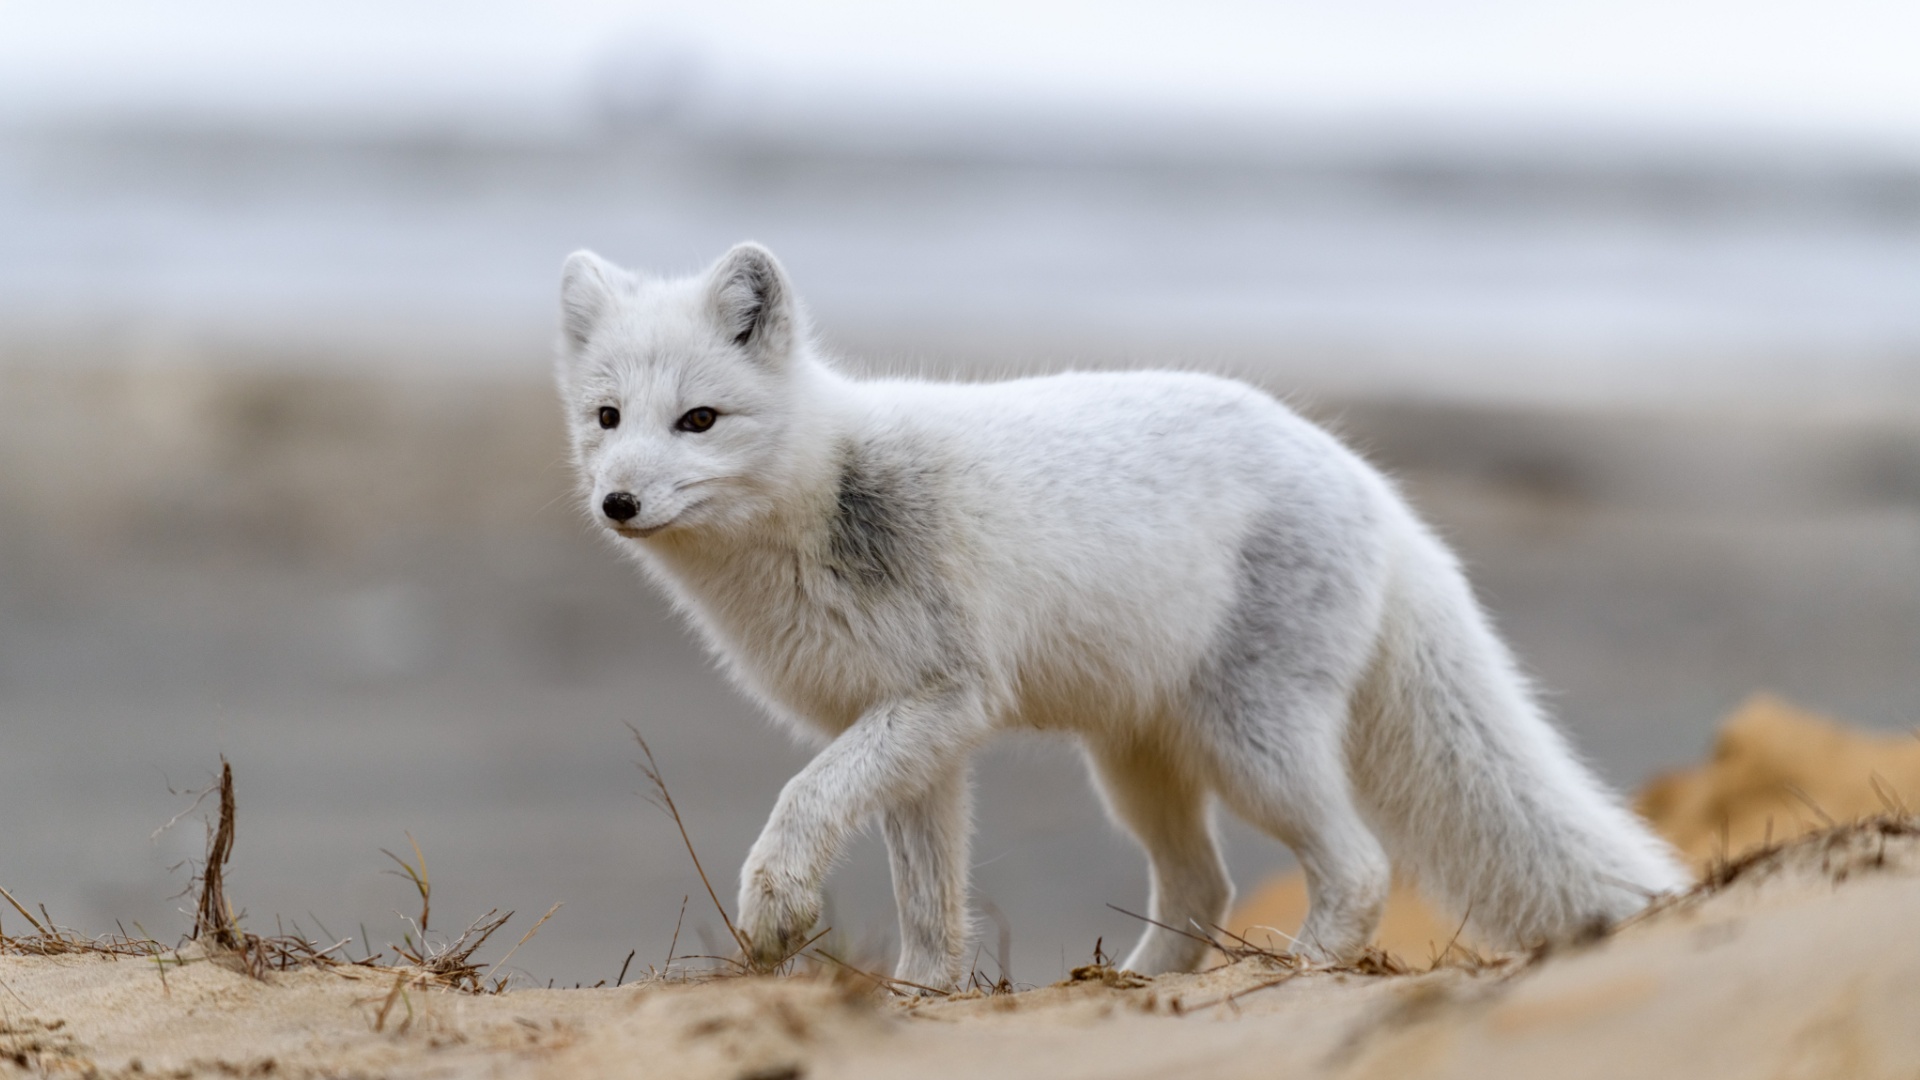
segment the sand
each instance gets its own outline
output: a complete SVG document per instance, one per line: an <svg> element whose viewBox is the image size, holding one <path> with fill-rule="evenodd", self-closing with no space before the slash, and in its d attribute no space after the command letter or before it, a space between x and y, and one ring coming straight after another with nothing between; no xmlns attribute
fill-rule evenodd
<svg viewBox="0 0 1920 1080"><path fill-rule="evenodd" d="M0 943L0 1076L153 1077L667 1077L780 1080L808 1077L1678 1077L1920 1077L1920 819L1896 812L1920 779L1920 741L1867 735L1760 698L1728 720L1711 762L1654 780L1638 803L1696 862L1706 884L1591 943L1535 954L1491 958L1428 943L1345 970L1299 969L1284 958L1250 954L1201 974L1148 979L1092 964L1053 986L939 998L901 995L826 963L787 977L647 976L627 987L478 993L446 988L418 971L316 965L252 975L230 955L189 951L165 956L23 955L32 939ZM1391 931L1439 934L1445 924L1406 893Z"/></svg>
<svg viewBox="0 0 1920 1080"><path fill-rule="evenodd" d="M1075 980L1022 992L919 1001L878 993L857 977L727 978L585 990L521 990L479 995L413 986L395 996L393 975L340 969L291 971L255 978L211 958L162 972L150 959L0 956L0 1075L367 1077L901 1077L1487 1077L1914 1077L1920 1067L1920 941L1912 922L1920 903L1920 820L1892 818L1815 834L1734 867L1726 884L1672 904L1596 943L1484 968L1457 966L1409 975L1293 970L1257 957L1205 974L1144 979L1095 968Z"/></svg>

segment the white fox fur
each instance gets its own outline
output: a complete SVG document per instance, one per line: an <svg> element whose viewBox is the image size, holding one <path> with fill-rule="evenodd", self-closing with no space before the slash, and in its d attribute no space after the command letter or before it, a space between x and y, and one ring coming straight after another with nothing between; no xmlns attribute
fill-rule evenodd
<svg viewBox="0 0 1920 1080"><path fill-rule="evenodd" d="M968 947L969 753L1000 728L1023 727L1078 735L1113 818L1136 835L1151 862L1151 918L1174 929L1221 923L1233 892L1215 843L1212 798L1290 845L1305 871L1311 903L1299 947L1318 959L1349 957L1372 938L1388 887L1390 855L1497 946L1562 939L1628 915L1687 880L1669 851L1582 766L1540 711L1449 552L1376 469L1264 393L1227 379L1177 372L1079 373L978 384L847 378L814 349L786 274L766 249L743 243L699 277L666 280L631 274L583 251L566 262L559 380L587 509L665 588L742 687L824 747L785 787L741 874L739 923L756 962L782 960L817 921L823 879L852 833L877 816L892 859L901 930L900 978L938 988L961 980ZM1152 926L1124 963L1142 974L1191 969L1205 953L1194 937Z"/></svg>

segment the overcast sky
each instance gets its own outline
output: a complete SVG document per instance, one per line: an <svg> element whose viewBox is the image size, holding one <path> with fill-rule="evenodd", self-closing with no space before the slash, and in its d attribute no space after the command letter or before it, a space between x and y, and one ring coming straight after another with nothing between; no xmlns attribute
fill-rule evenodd
<svg viewBox="0 0 1920 1080"><path fill-rule="evenodd" d="M959 4L726 0L673 3L346 0L259 2L104 0L0 0L0 114L33 122L64 116L123 118L155 114L378 127L567 132L591 123L591 98L612 65L643 75L650 66L685 74L732 110L839 112L1034 108L1087 112L1251 113L1283 120L1442 123L1819 138L1920 155L1920 5L1910 0L1511 0L1268 2L970 0Z"/></svg>

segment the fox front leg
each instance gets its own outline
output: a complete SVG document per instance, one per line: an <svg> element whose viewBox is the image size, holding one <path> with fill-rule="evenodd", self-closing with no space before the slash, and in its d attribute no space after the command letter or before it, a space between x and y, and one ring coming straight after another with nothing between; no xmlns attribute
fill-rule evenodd
<svg viewBox="0 0 1920 1080"><path fill-rule="evenodd" d="M895 973L897 979L923 988L945 989L958 985L964 975L969 935L967 907L971 819L969 774L964 762L938 776L930 787L915 798L883 811L883 829L891 864L898 913L901 949Z"/></svg>
<svg viewBox="0 0 1920 1080"><path fill-rule="evenodd" d="M894 702L873 709L838 737L785 786L768 821L743 865L739 894L740 928L750 962L764 970L779 965L803 945L819 918L824 877L853 832L873 814L906 809L964 774L967 754L985 733L985 719L975 694L953 690Z"/></svg>

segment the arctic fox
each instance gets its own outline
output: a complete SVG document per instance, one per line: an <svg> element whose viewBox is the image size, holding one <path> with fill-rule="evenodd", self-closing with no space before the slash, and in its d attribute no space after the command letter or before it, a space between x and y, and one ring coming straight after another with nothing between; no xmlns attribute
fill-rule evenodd
<svg viewBox="0 0 1920 1080"><path fill-rule="evenodd" d="M782 792L740 875L740 932L755 963L777 963L802 943L820 913L822 880L853 832L877 816L890 854L901 928L900 979L937 988L959 982L968 951L969 754L999 728L1025 727L1077 735L1112 817L1136 836L1151 864L1150 925L1124 965L1145 974L1193 969L1206 947L1183 931L1220 924L1232 897L1211 824L1214 798L1290 846L1305 871L1310 901L1298 948L1313 959L1348 958L1372 939L1388 888L1390 855L1498 946L1564 938L1630 914L1687 880L1671 853L1580 764L1541 713L1450 553L1376 469L1266 394L1228 379L1178 372L1075 373L978 384L848 378L811 345L804 314L782 267L764 247L742 243L700 276L666 280L627 272L585 251L565 263L558 379L588 513L652 574L748 693L824 746Z"/></svg>

